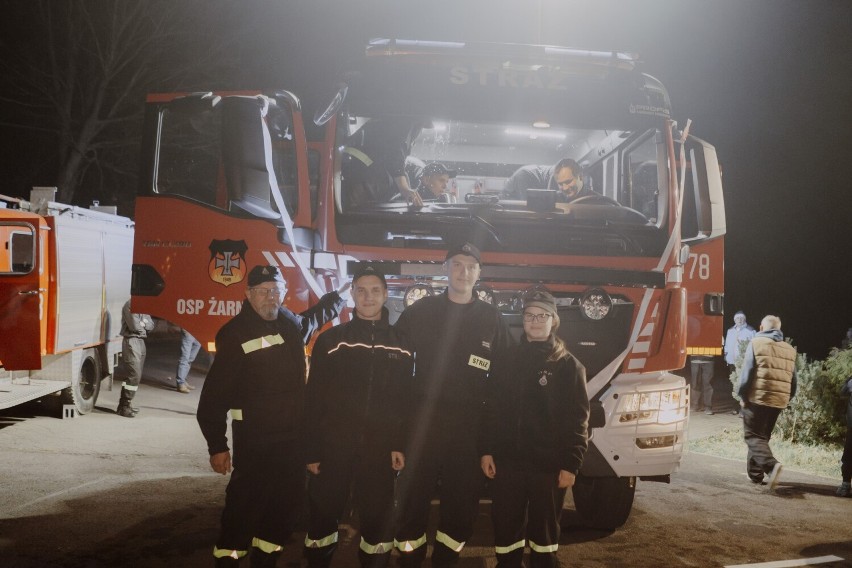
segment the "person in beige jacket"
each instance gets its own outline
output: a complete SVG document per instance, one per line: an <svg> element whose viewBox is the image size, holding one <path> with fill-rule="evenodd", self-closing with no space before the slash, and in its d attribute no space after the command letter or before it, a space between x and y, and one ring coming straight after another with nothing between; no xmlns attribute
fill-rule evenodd
<svg viewBox="0 0 852 568"><path fill-rule="evenodd" d="M765 475L769 491L774 491L783 465L773 456L769 444L770 438L780 412L786 408L796 391L796 381L795 366L797 353L794 347L785 342L781 329L781 321L777 316L768 315L761 321L760 330L747 346L737 392L741 399L745 441L748 447L747 471L752 483L763 483Z"/></svg>

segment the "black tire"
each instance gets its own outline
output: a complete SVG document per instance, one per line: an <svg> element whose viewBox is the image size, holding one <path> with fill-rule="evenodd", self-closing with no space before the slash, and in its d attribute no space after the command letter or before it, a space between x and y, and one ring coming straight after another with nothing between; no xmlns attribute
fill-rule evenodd
<svg viewBox="0 0 852 568"><path fill-rule="evenodd" d="M77 379L72 381L72 385L63 390L62 396L63 404L74 404L78 414L87 414L93 410L99 393L101 382L101 368L98 355L95 349L88 349L83 352L83 357Z"/></svg>
<svg viewBox="0 0 852 568"><path fill-rule="evenodd" d="M635 493L636 477L586 477L578 474L572 493L576 510L584 525L590 528L604 530L613 530L622 526L627 520L631 511Z"/></svg>

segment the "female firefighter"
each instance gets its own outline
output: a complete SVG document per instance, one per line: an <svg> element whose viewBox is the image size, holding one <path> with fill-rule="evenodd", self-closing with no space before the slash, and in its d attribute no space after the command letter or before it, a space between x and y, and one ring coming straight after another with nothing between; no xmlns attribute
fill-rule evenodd
<svg viewBox="0 0 852 568"><path fill-rule="evenodd" d="M491 481L493 502L492 509L498 567L520 567L527 540L531 551L531 567L550 568L557 566L556 554L560 532L560 513L567 488L573 485L588 445L587 432L589 410L584 367L568 351L564 343L556 334L560 322L553 296L546 291L534 290L524 297L523 320L524 334L519 345L509 349L503 359L497 362L485 409L485 427L480 441L481 469Z"/></svg>

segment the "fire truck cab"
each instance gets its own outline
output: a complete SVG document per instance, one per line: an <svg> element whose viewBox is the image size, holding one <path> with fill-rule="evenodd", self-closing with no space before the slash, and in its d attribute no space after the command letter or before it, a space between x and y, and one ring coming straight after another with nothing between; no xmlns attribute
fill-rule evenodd
<svg viewBox="0 0 852 568"><path fill-rule="evenodd" d="M445 290L442 261L449 246L471 241L484 252L478 296L497 305L516 334L521 334L520 298L530 287L544 287L556 296L562 324L558 332L587 369L592 415L590 448L573 494L577 510L590 526L612 529L624 524L631 510L637 478L664 481L677 469L686 444L689 389L673 371L683 367L688 353L720 353L722 329L724 210L719 168L713 147L679 129L672 119L668 93L659 81L640 71L636 55L545 46L375 40L368 45L363 64L345 75L306 124L300 99L288 91L151 95L146 119L142 184L136 207L137 237L134 254L134 307L179 324L211 348L215 331L240 309L243 280L250 266L261 263L279 265L289 276L288 306L298 312L347 277L356 261L380 262L389 277L389 308L394 318L419 298ZM421 169L434 161L453 173L443 196L423 192L423 206L410 204L399 189L406 183L416 188ZM553 182L553 165L566 157L578 162L586 195L569 202Z"/></svg>

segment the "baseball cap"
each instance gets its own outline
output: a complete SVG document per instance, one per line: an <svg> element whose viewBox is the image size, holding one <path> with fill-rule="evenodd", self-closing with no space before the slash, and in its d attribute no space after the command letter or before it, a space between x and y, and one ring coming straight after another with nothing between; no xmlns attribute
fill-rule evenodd
<svg viewBox="0 0 852 568"><path fill-rule="evenodd" d="M359 264L354 273L352 283L356 281L360 278L366 276L375 276L379 278L386 289L387 285L385 275L374 266L370 264Z"/></svg>
<svg viewBox="0 0 852 568"><path fill-rule="evenodd" d="M557 315L557 310L554 297L548 292L543 290L531 290L524 295L523 300L523 305L524 309L531 307L538 307L553 315Z"/></svg>
<svg viewBox="0 0 852 568"><path fill-rule="evenodd" d="M442 163L436 162L430 162L422 169L420 173L420 177L438 174L446 174L451 178L455 178L457 174L457 170L451 170L447 168Z"/></svg>
<svg viewBox="0 0 852 568"><path fill-rule="evenodd" d="M266 282L274 282L287 285L281 272L277 267L266 265L259 265L252 268L248 275L248 287L254 287Z"/></svg>
<svg viewBox="0 0 852 568"><path fill-rule="evenodd" d="M449 249L445 258L445 261L457 255L465 255L473 257L477 262L481 264L480 252L478 248L468 242L463 244L454 246Z"/></svg>

